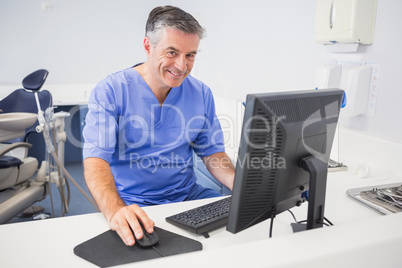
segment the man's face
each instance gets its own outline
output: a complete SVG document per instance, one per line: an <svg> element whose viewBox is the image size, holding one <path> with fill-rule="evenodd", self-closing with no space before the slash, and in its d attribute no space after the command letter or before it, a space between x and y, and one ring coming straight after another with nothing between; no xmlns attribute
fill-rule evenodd
<svg viewBox="0 0 402 268"><path fill-rule="evenodd" d="M199 36L196 34L190 34L167 27L160 32L160 41L154 46L149 45L150 50L147 50L148 60L149 66L152 73L152 78L154 86L156 86L160 89L168 89L180 86L183 81L190 73L193 67L199 44ZM149 42L146 37L145 44Z"/></svg>

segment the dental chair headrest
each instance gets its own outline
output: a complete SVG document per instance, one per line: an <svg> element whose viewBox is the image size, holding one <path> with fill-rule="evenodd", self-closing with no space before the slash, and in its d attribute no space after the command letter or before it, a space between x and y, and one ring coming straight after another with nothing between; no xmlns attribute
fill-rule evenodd
<svg viewBox="0 0 402 268"><path fill-rule="evenodd" d="M49 72L47 70L43 69L38 69L40 70L35 71L27 76L23 79L22 84L25 89L30 90L35 92L39 90L41 88L45 81L47 77Z"/></svg>

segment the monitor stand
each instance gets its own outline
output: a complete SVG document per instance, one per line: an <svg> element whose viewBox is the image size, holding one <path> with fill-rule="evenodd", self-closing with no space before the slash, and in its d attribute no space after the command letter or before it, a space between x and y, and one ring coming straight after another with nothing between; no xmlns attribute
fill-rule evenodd
<svg viewBox="0 0 402 268"><path fill-rule="evenodd" d="M310 174L309 190L308 199L308 203L307 224L297 223L291 223L294 232L296 232L318 228L322 227L324 219L325 196L326 192L327 172L328 164L324 161L314 156L309 156L301 159L301 167L305 170Z"/></svg>

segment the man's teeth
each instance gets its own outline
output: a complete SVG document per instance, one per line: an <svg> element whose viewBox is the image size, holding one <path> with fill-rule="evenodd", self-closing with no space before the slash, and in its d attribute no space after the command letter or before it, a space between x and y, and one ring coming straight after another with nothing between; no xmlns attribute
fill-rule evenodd
<svg viewBox="0 0 402 268"><path fill-rule="evenodd" d="M177 74L171 71L169 71L170 73L176 76L180 76L180 74Z"/></svg>

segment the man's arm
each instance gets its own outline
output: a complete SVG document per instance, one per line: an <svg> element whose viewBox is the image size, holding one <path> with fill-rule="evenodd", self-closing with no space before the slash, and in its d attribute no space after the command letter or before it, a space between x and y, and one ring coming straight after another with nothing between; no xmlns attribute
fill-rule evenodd
<svg viewBox="0 0 402 268"><path fill-rule="evenodd" d="M134 205L126 206L117 191L109 163L99 158L86 158L84 161L84 176L88 187L91 193L98 205L101 211L107 220L110 228L117 232L126 245L130 246L134 245L135 241L130 226L138 239L141 239L143 235L139 222L141 221L149 234L153 232L154 223L138 205Z"/></svg>
<svg viewBox="0 0 402 268"><path fill-rule="evenodd" d="M206 167L213 177L215 178L232 191L233 185L234 180L235 170L231 160L225 152L219 152L203 158L202 159Z"/></svg>

